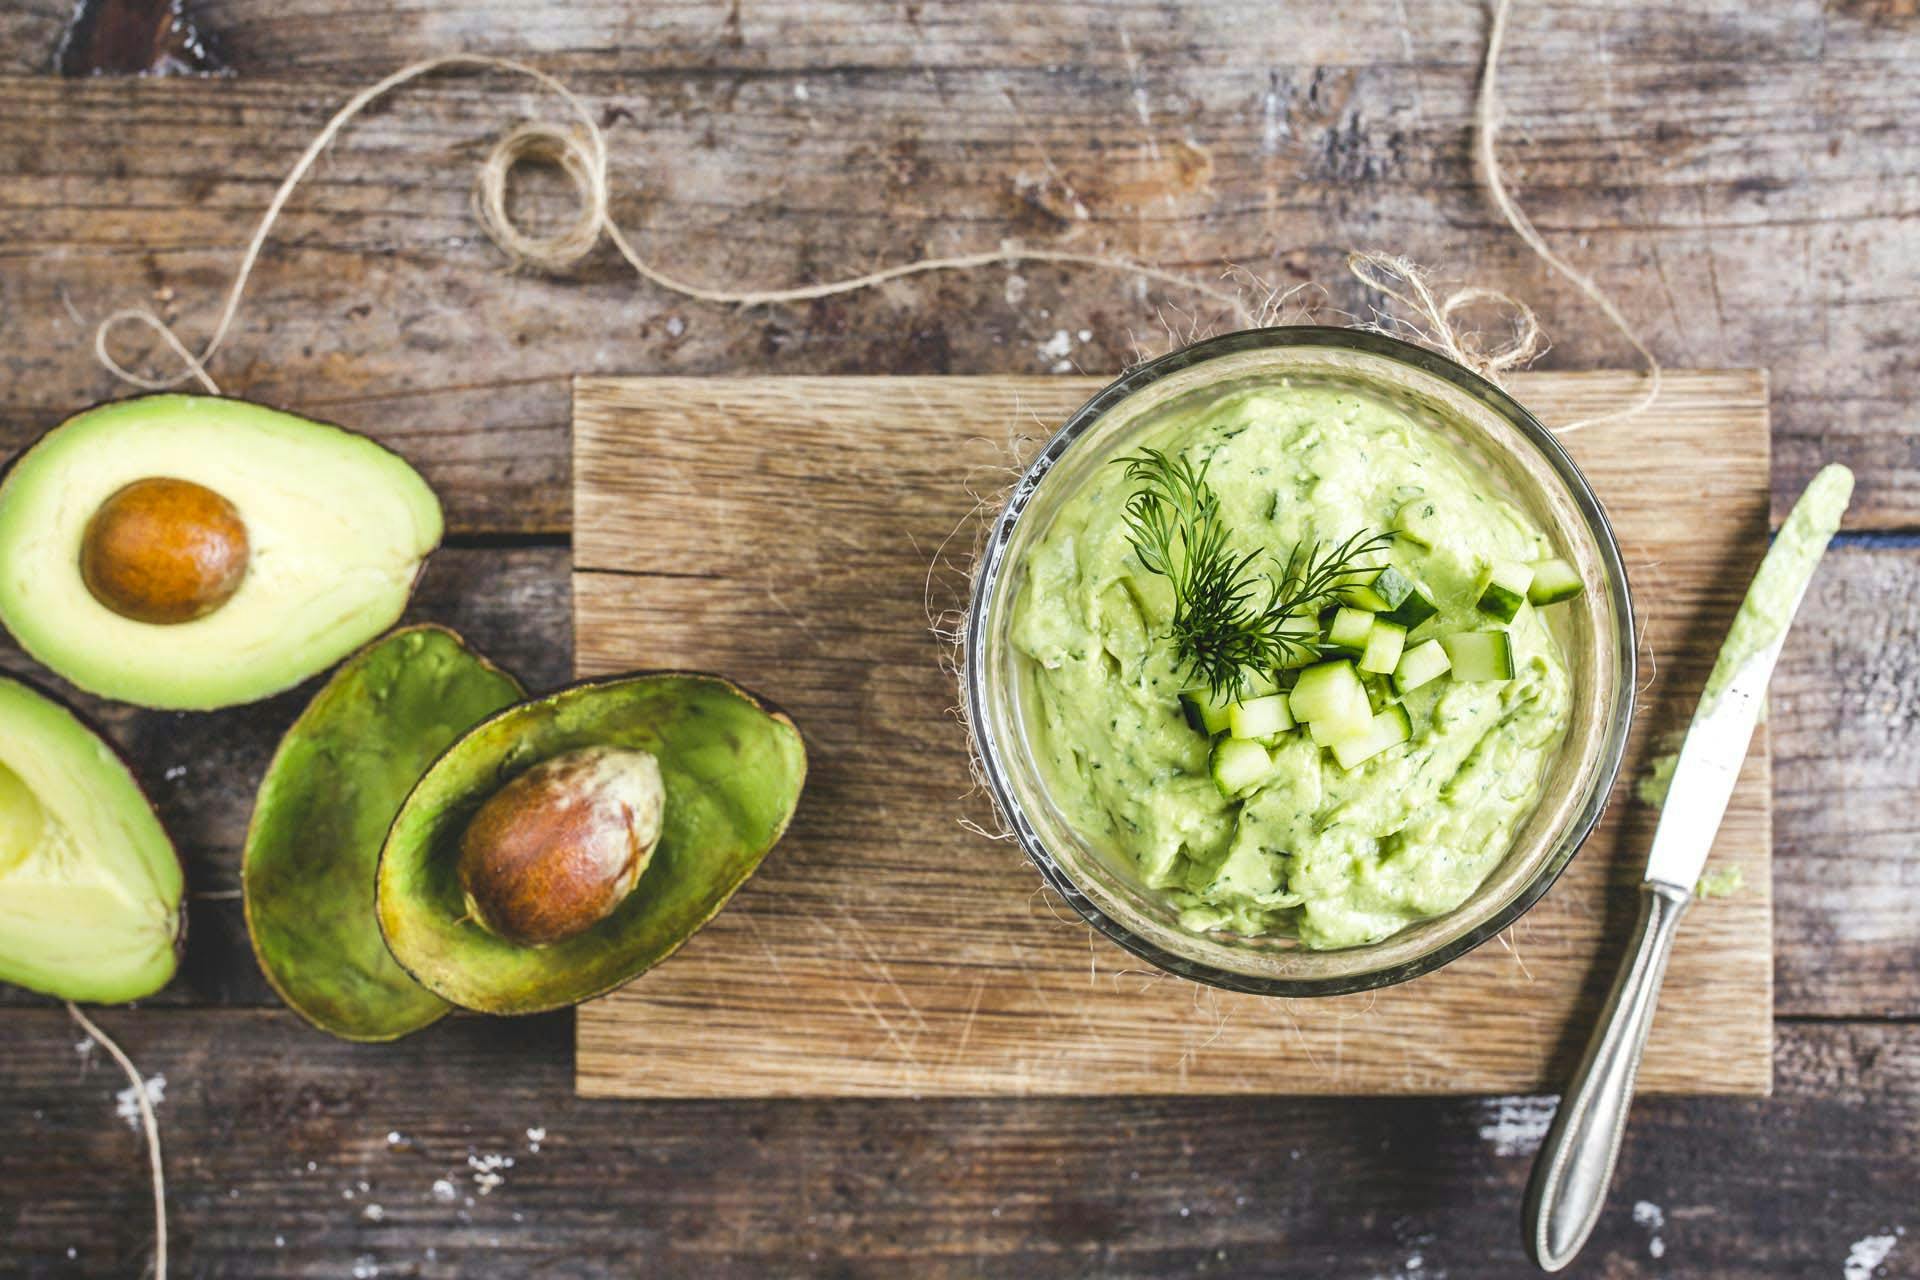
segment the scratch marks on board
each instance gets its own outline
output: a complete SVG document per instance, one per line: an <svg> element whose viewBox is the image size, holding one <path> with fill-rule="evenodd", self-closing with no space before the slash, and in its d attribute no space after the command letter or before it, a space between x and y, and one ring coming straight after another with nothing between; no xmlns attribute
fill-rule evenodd
<svg viewBox="0 0 1920 1280"><path fill-rule="evenodd" d="M1143 62L1134 49L1129 33L1123 29L1120 34L1121 46L1126 61L1131 87L1131 98L1139 123L1145 132L1149 156L1157 163L1160 158L1158 146L1153 133L1153 118L1150 92L1145 79Z"/></svg>
<svg viewBox="0 0 1920 1280"><path fill-rule="evenodd" d="M1260 150L1263 155L1274 156L1279 154L1283 143L1293 137L1281 89L1282 85L1281 74L1277 68L1268 71L1268 86L1261 99L1261 119Z"/></svg>
<svg viewBox="0 0 1920 1280"><path fill-rule="evenodd" d="M845 929L836 935L844 940L850 939L859 946L873 970L897 999L900 1008L910 1016L919 1035L931 1032L928 1024L882 957L864 928L844 902L838 906L838 914L845 924Z"/></svg>

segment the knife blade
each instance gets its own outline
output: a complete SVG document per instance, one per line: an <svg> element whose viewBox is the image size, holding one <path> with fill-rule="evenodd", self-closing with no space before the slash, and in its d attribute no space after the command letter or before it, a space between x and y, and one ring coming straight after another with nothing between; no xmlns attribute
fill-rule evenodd
<svg viewBox="0 0 1920 1280"><path fill-rule="evenodd" d="M1788 628L1851 495L1853 477L1844 467L1830 466L1815 477L1788 517L1756 574L1704 690L1675 766L1641 888L1641 916L1600 1019L1536 1159L1524 1211L1529 1251L1543 1271L1558 1272L1573 1260L1598 1221L1622 1141L1639 1065L1671 948L1729 801L1761 710L1764 693Z"/></svg>
<svg viewBox="0 0 1920 1280"><path fill-rule="evenodd" d="M1789 627L1851 495L1852 474L1843 467L1828 466L1809 484L1772 544L1755 575L1690 724L1675 765L1649 855L1646 879L1692 891L1702 872L1739 775L1764 703L1765 693Z"/></svg>

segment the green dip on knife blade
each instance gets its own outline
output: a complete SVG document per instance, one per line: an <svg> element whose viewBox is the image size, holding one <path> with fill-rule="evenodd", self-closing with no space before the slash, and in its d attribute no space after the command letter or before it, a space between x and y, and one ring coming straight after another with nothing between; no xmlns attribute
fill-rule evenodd
<svg viewBox="0 0 1920 1280"><path fill-rule="evenodd" d="M1769 549L1730 628L1702 694L1709 708L1744 664L1786 632L1800 599L1849 505L1855 477L1845 465L1830 464L1822 468L1797 501ZM1656 808L1664 807L1679 759L1677 751L1654 755L1634 790L1641 802ZM1744 886L1744 875L1739 867L1708 867L1696 887L1698 897L1728 897Z"/></svg>
<svg viewBox="0 0 1920 1280"><path fill-rule="evenodd" d="M1704 698L1711 704L1747 660L1783 635L1790 623L1803 591L1838 528L1855 487L1853 473L1841 464L1828 464L1818 473L1790 512L1763 561L1736 616L1704 690Z"/></svg>

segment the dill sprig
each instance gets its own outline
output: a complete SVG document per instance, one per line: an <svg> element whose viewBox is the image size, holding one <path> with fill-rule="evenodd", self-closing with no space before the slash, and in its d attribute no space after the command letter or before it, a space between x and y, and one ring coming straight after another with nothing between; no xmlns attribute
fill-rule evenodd
<svg viewBox="0 0 1920 1280"><path fill-rule="evenodd" d="M1238 695L1250 673L1261 673L1322 651L1315 615L1368 567L1363 559L1391 542L1391 535L1358 532L1337 545L1302 544L1293 549L1277 577L1257 567L1261 552L1235 552L1215 493L1206 478L1207 466L1146 449L1117 461L1125 465L1127 478L1138 486L1126 501L1125 520L1133 550L1147 571L1170 579L1175 605L1168 633L1178 662L1192 682L1205 684L1215 701Z"/></svg>

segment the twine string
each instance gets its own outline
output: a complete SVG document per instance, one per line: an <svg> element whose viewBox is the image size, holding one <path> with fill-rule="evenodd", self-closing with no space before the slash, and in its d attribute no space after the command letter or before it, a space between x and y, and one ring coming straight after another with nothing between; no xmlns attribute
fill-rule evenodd
<svg viewBox="0 0 1920 1280"><path fill-rule="evenodd" d="M1463 286L1442 298L1434 291L1427 272L1403 256L1377 250L1351 252L1346 260L1349 272L1369 288L1396 301L1415 318L1396 322L1420 341L1492 381L1500 382L1504 373L1527 365L1544 351L1546 344L1538 318L1530 306L1506 293L1481 286ZM1459 315L1468 308L1491 305L1509 313L1513 335L1502 344L1489 347ZM1386 325L1367 326L1385 332Z"/></svg>
<svg viewBox="0 0 1920 1280"><path fill-rule="evenodd" d="M108 315L95 332L95 352L101 363L124 382L150 391L167 390L192 379L216 394L219 390L207 367L228 337L247 286L274 225L298 185L349 123L370 105L419 77L454 68L498 71L530 78L567 106L572 122L528 121L505 133L490 150L477 176L473 207L485 233L516 266L557 274L577 265L605 237L636 274L659 288L702 302L747 307L805 301L850 293L918 274L1027 262L1075 265L1121 274L1182 290L1224 307L1246 326L1256 319L1238 290L1114 255L1053 249L1008 242L995 249L924 258L824 283L768 289L719 289L679 279L651 265L611 217L606 138L585 102L556 78L525 63L487 55L451 54L416 61L361 89L333 114L281 182L251 235L210 336L195 354L150 307L130 307ZM555 164L572 182L581 202L577 215L562 230L548 234L529 232L514 221L506 207L511 170L528 161ZM133 322L156 332L185 368L171 377L131 370L111 353L114 329Z"/></svg>
<svg viewBox="0 0 1920 1280"><path fill-rule="evenodd" d="M1644 361L1648 378L1637 399L1622 408L1561 425L1555 432L1562 435L1606 422L1624 421L1644 412L1656 402L1661 390L1663 365L1605 291L1593 279L1564 259L1547 243L1507 189L1498 156L1497 143L1500 118L1497 77L1499 60L1505 41L1512 0L1497 0L1493 13L1475 115L1478 166L1493 203L1515 234L1539 257L1595 304Z"/></svg>
<svg viewBox="0 0 1920 1280"><path fill-rule="evenodd" d="M661 289L701 302L746 307L801 302L850 293L919 274L1030 262L1092 268L1183 290L1221 306L1247 327L1260 322L1242 291L1113 255L1004 243L996 249L929 257L817 284L758 289L715 288L671 276L647 261L611 216L607 138L585 102L555 77L528 64L496 56L460 53L416 61L361 89L334 112L280 184L251 235L212 331L195 354L150 307L127 307L108 316L95 331L95 355L117 378L146 390L166 390L192 379L216 395L220 390L208 367L230 333L248 284L275 223L297 187L349 123L370 105L416 79L448 69L496 71L529 78L564 103L572 122L527 121L506 132L490 149L477 175L473 204L483 231L516 267L557 274L576 266L605 238L638 276ZM1491 378L1524 365L1544 350L1544 338L1533 310L1504 292L1470 285L1440 299L1417 267L1400 255L1372 251L1349 255L1348 269L1368 286L1399 302L1417 318L1410 326L1419 339ZM1528 248L1593 301L1646 362L1649 378L1638 400L1621 410L1563 425L1561 432L1634 416L1656 401L1663 366L1603 290L1549 246L1508 191L1498 157L1498 71L1512 0L1498 0L1493 16L1476 110L1476 156L1494 206ZM573 183L579 203L575 217L555 233L532 233L516 223L507 208L510 175L525 161L555 165ZM141 373L124 365L112 353L113 330L132 322L153 331L184 368L171 377ZM1466 307L1491 304L1510 311L1516 332L1508 342L1488 349L1458 319Z"/></svg>
<svg viewBox="0 0 1920 1280"><path fill-rule="evenodd" d="M155 1224L154 1280L166 1280L168 1256L167 1221L165 1205L165 1180L160 1137L156 1117L142 1076L125 1052L70 1000L65 1006L72 1020L92 1039L104 1046L129 1080L144 1132L149 1157Z"/></svg>

